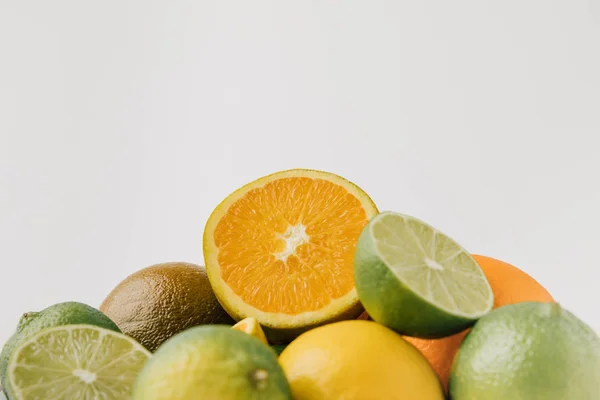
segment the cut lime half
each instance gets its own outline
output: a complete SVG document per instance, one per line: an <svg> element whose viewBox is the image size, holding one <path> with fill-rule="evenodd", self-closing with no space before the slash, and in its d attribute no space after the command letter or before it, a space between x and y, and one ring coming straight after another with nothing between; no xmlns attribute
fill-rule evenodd
<svg viewBox="0 0 600 400"><path fill-rule="evenodd" d="M23 343L13 352L7 368L8 384L5 389L10 400L34 400L38 399L55 400L93 400L97 399L110 400L120 400L130 398L133 384L138 374L150 356L147 350L128 336L106 329L88 325L68 325L43 330Z"/></svg>
<svg viewBox="0 0 600 400"><path fill-rule="evenodd" d="M490 285L480 267L468 252L451 238L424 222L411 216L390 212L383 212L372 219L361 234L355 255L355 281L360 300L373 320L406 335L425 338L439 338L459 332L473 325L475 321L490 311L493 305L493 295Z"/></svg>

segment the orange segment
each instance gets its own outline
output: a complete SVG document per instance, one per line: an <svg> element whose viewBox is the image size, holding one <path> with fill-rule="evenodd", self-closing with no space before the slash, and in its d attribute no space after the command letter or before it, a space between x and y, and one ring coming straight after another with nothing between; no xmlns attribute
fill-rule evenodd
<svg viewBox="0 0 600 400"><path fill-rule="evenodd" d="M362 230L377 211L371 199L355 185L336 175L324 172L307 170L290 170L264 177L243 187L228 197L212 214L205 230L205 261L215 292L228 311L239 318L254 317L263 325L275 327L279 324L293 327L324 317L318 313L340 314L348 308L360 308L354 286L353 265L355 246Z"/></svg>
<svg viewBox="0 0 600 400"><path fill-rule="evenodd" d="M253 318L249 317L235 324L232 328L233 329L239 330L248 334L255 337L265 344L269 344L262 329L259 323Z"/></svg>
<svg viewBox="0 0 600 400"><path fill-rule="evenodd" d="M215 243L219 250L218 259L223 279L231 289L247 303L263 311L293 314L319 309L352 290L354 285L352 264L356 239L369 220L359 200L342 187L326 180L303 178L284 178L267 184L261 188L251 190L234 204L219 222L214 233Z"/></svg>

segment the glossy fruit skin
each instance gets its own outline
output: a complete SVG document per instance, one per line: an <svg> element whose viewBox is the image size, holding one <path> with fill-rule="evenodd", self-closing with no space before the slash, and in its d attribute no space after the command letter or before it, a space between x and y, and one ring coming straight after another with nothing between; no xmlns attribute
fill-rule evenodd
<svg viewBox="0 0 600 400"><path fill-rule="evenodd" d="M138 377L133 390L133 400L194 400L198 399L233 400L291 400L290 387L282 369L278 363L275 351L258 339L243 332L232 329L228 326L206 325L188 329L165 342L154 354Z"/></svg>
<svg viewBox="0 0 600 400"><path fill-rule="evenodd" d="M490 257L479 255L473 255L473 257L481 267L492 287L494 294L494 308L515 303L531 301L554 302L554 300L550 293L532 277L523 271L510 264Z"/></svg>
<svg viewBox="0 0 600 400"><path fill-rule="evenodd" d="M13 351L17 347L24 341L44 329L63 325L88 324L97 326L119 332L120 331L116 324L107 316L100 311L86 304L75 302L63 302L48 307L38 312L30 312L23 314L14 333L4 346L0 355L0 378L3 382L8 362Z"/></svg>
<svg viewBox="0 0 600 400"><path fill-rule="evenodd" d="M439 377L445 392L448 390L448 382L453 361L464 338L470 329L464 331L444 338L430 340L405 336L403 338L413 345L424 355L435 370Z"/></svg>
<svg viewBox="0 0 600 400"><path fill-rule="evenodd" d="M182 262L172 262L154 265L133 273L114 288L99 308L114 321L124 333L134 338L150 351L154 351L169 338L184 330L194 326L206 324L222 324L233 325L234 321L223 309L214 294L204 268L194 264Z"/></svg>
<svg viewBox="0 0 600 400"><path fill-rule="evenodd" d="M372 321L356 320L349 320L326 325L304 333L285 348L279 358L290 383L294 400L328 400L333 399L356 400L443 400L444 396L440 383L435 373L424 357L411 345L395 332Z"/></svg>
<svg viewBox="0 0 600 400"><path fill-rule="evenodd" d="M361 302L370 317L375 321L394 330L399 333L427 339L446 337L461 331L475 324L475 319L450 314L424 300L398 279L390 269L381 259L377 251L368 225L361 234L356 249L354 265L356 288Z"/></svg>
<svg viewBox="0 0 600 400"><path fill-rule="evenodd" d="M499 307L478 321L462 343L453 365L449 385L450 399L455 400L469 400L473 399L492 400L563 400L567 399L588 400L600 399L600 339L596 333L571 313L556 303L526 302Z"/></svg>
<svg viewBox="0 0 600 400"><path fill-rule="evenodd" d="M505 262L489 257L474 254L473 257L481 267L492 288L494 295L494 308L506 305L529 301L554 302L553 297L545 288L532 277L523 271ZM409 337L404 337L422 352L436 370L446 391L452 363L461 343L469 330L461 332L444 338L431 340Z"/></svg>

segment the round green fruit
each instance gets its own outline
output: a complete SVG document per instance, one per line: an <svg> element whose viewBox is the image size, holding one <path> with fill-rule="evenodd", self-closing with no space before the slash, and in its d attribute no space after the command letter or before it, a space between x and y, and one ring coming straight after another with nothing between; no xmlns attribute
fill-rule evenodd
<svg viewBox="0 0 600 400"><path fill-rule="evenodd" d="M189 329L168 340L156 351L139 376L134 386L133 400L190 400L201 399L238 400L291 400L290 388L283 371L278 363L275 351L258 339L241 331L231 329L229 326L207 325Z"/></svg>
<svg viewBox="0 0 600 400"><path fill-rule="evenodd" d="M13 351L7 367L6 376L6 392L9 400L121 400L130 398L133 383L150 356L150 352L130 337L115 331L87 324L59 326L45 329L25 340Z"/></svg>
<svg viewBox="0 0 600 400"><path fill-rule="evenodd" d="M494 299L491 287L481 268L467 251L449 237L428 224L413 217L391 212L383 212L373 218L363 230L358 241L355 254L354 267L356 287L360 300L370 317L375 321L405 335L424 338L439 338L457 333L473 325L477 319L486 314L492 309Z"/></svg>
<svg viewBox="0 0 600 400"><path fill-rule="evenodd" d="M0 378L2 381L2 386L5 387L4 381L7 365L11 355L15 348L19 346L23 341L35 335L43 329L65 325L84 324L92 325L118 332L120 331L116 324L108 317L100 311L88 305L77 302L63 302L51 306L39 312L30 312L23 314L14 333L4 346L0 355Z"/></svg>
<svg viewBox="0 0 600 400"><path fill-rule="evenodd" d="M500 307L478 321L462 343L452 368L449 384L451 400L469 400L474 399L497 400L563 400L567 399L588 400L600 400L600 339L594 331L571 313L555 303L528 302Z"/></svg>

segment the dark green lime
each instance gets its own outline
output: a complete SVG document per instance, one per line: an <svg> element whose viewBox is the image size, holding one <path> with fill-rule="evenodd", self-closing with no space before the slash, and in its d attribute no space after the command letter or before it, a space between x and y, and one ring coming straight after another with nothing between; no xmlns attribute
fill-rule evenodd
<svg viewBox="0 0 600 400"><path fill-rule="evenodd" d="M271 346L275 352L278 354L276 355L280 355L283 351L288 345L286 344L276 344Z"/></svg>

